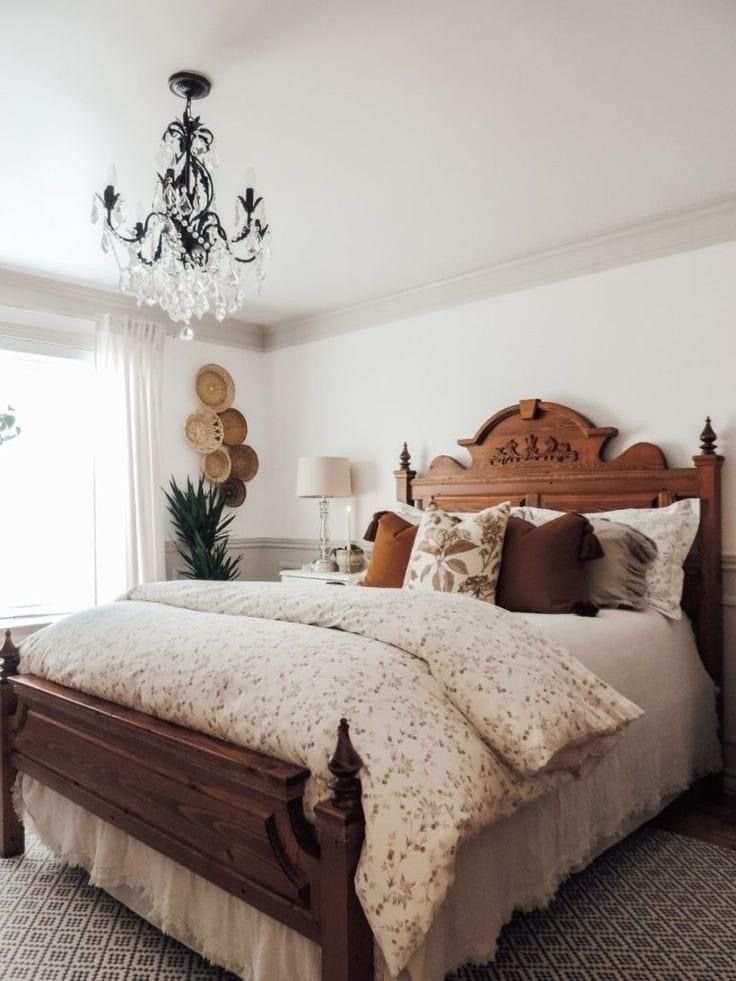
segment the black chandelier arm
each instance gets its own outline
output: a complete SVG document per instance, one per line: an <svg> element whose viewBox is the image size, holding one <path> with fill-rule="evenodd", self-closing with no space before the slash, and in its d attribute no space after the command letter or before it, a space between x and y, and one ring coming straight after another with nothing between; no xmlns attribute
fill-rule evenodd
<svg viewBox="0 0 736 981"><path fill-rule="evenodd" d="M208 210L200 213L196 218L197 227L200 235L203 235L213 229L222 241L227 245L228 241L226 232L221 223L218 215L213 211ZM213 243L209 241L206 246L210 248Z"/></svg>
<svg viewBox="0 0 736 981"><path fill-rule="evenodd" d="M247 238L251 231L251 221L249 216L248 222L244 227L240 234L232 238L231 241L233 244L237 244ZM262 225L258 219L255 219L255 228L261 238L265 236L269 229L269 224Z"/></svg>
<svg viewBox="0 0 736 981"><path fill-rule="evenodd" d="M112 226L108 220L107 224L109 229L117 240L129 245L141 243L142 239L137 237L128 238Z"/></svg>
<svg viewBox="0 0 736 981"><path fill-rule="evenodd" d="M197 125L192 130L192 142L195 137L202 140L205 144L207 152L210 150L214 142L214 135L210 129L203 125L199 124L199 116L196 120Z"/></svg>
<svg viewBox="0 0 736 981"><path fill-rule="evenodd" d="M155 250L153 258L149 260L142 253L140 247L136 251L136 255L138 260L145 265L151 267L157 262L161 254L161 240L159 236L159 241ZM116 239L127 244L140 244L141 240L136 238L127 238L112 228L111 230Z"/></svg>
<svg viewBox="0 0 736 981"><path fill-rule="evenodd" d="M162 135L162 141L166 139L167 136L172 136L180 140L185 139L185 132L184 127L181 121L177 119L175 119L168 124Z"/></svg>
<svg viewBox="0 0 736 981"><path fill-rule="evenodd" d="M112 200L108 194L108 191L112 191L112 186L108 186L104 193L104 197L99 194L94 195L101 203L106 212L104 221L109 231L119 240L128 244L133 244L140 240L137 238L126 238L112 223L111 216L120 195L112 193Z"/></svg>
<svg viewBox="0 0 736 981"><path fill-rule="evenodd" d="M185 115L182 120L176 119L171 121L167 126L162 135L162 141L168 136L173 137L183 144L192 143L195 137L202 139L209 151L214 141L214 135L209 128L199 123L199 117L193 117Z"/></svg>
<svg viewBox="0 0 736 981"><path fill-rule="evenodd" d="M107 227L116 239L126 244L136 244L142 241L143 235L138 235L130 238L125 235L118 229L113 226L109 214L105 220Z"/></svg>
<svg viewBox="0 0 736 981"><path fill-rule="evenodd" d="M106 212L105 221L108 228L116 238L128 244L132 244L140 240L141 236L133 238L127 238L117 229L113 226L111 217L112 213L120 199L120 194L115 192L114 185L107 185L102 195L97 194L95 195L102 205Z"/></svg>
<svg viewBox="0 0 736 981"><path fill-rule="evenodd" d="M197 177L198 175L204 190L205 196L205 200L200 209L200 213L209 211L214 200L214 185L211 174L206 166L201 160L196 157L192 157L191 161L191 165L195 173L195 190L197 183Z"/></svg>
<svg viewBox="0 0 736 981"><path fill-rule="evenodd" d="M148 259L143 255L140 246L145 239L149 232L149 225L153 218L158 218L165 222L170 221L175 224L179 224L175 219L164 213L156 211L148 214L143 222L137 222L135 233L131 238L122 233L111 224L109 213L105 220L108 229L117 240L127 245L138 245L139 247L136 251L136 255L139 261L145 265L151 267L160 259L162 250L162 237L160 233L152 259Z"/></svg>
<svg viewBox="0 0 736 981"><path fill-rule="evenodd" d="M164 212L157 211L153 211L148 214L143 223L139 222L136 224L141 226L140 241L148 234L148 228L149 224L153 218L158 218L165 222L174 220L171 216Z"/></svg>
<svg viewBox="0 0 736 981"><path fill-rule="evenodd" d="M250 226L249 224L245 226L240 234L235 236L230 240L232 244L236 245L247 238L250 233Z"/></svg>

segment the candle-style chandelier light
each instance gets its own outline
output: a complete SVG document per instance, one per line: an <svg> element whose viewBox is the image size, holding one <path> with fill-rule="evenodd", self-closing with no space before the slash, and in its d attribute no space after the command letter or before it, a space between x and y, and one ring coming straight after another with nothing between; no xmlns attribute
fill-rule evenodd
<svg viewBox="0 0 736 981"><path fill-rule="evenodd" d="M270 234L262 198L257 196L250 170L245 191L235 199L235 234L229 239L216 209L211 169L219 164L212 132L191 114L191 101L207 97L212 83L203 75L183 70L169 77L169 89L187 101L182 117L171 122L164 131L157 159L157 174L152 209L146 217L139 213L131 231L123 227L126 217L123 201L116 187L114 169L102 194L93 195L92 222L102 219L102 251L113 254L118 263L120 290L136 295L139 304L160 305L172 320L185 323L179 336L183 339L192 339L191 317L201 318L211 307L219 321L242 306L252 273L259 290L270 253Z"/></svg>

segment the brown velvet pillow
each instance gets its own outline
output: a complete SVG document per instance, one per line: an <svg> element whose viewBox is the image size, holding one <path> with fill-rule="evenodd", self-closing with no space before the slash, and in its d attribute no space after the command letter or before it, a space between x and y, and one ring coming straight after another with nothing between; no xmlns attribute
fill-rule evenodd
<svg viewBox="0 0 736 981"><path fill-rule="evenodd" d="M580 514L567 513L538 527L518 517L510 517L506 531L496 601L497 605L516 612L597 615L598 609L590 600L585 562L602 556L602 551L589 521Z"/></svg>
<svg viewBox="0 0 736 981"><path fill-rule="evenodd" d="M419 526L405 520L396 513L388 511L376 515L366 535L366 540L374 540L374 545L367 571L362 581L363 586L401 588Z"/></svg>

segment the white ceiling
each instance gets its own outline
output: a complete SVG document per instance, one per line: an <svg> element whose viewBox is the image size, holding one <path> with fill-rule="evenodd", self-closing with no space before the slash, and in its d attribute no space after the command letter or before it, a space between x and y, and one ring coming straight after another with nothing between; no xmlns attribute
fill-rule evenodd
<svg viewBox="0 0 736 981"><path fill-rule="evenodd" d="M229 228L234 194L250 165L257 172L273 229L273 257L263 292L244 307L243 319L270 324L363 302L533 253L736 192L736 4L731 0L198 0L27 0L1 3L2 151L0 155L0 265L112 288L116 281L112 260L99 251L99 234L89 223L91 191L103 187L109 162L115 161L124 198L150 202L154 156L160 132L182 105L166 88L170 71L196 67L213 77L213 92L200 111L217 138L222 165L216 173L219 209Z"/></svg>

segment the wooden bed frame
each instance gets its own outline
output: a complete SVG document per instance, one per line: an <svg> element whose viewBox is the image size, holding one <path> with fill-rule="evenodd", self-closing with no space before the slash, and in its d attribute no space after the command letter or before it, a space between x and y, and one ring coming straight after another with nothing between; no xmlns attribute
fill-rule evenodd
<svg viewBox="0 0 736 981"><path fill-rule="evenodd" d="M254 752L38 678L18 675L18 654L8 632L0 656L0 857L17 856L24 850L24 830L12 806L12 788L18 773L25 773L322 946L322 981L373 981L373 938L354 889L354 875L365 836L359 773L362 763L351 743L346 720L340 721L336 751L328 766L333 776L330 798L317 805L314 826L305 817L303 797L309 772L303 767ZM603 447L618 430L598 427L568 407L529 398L494 414L471 438L458 441L472 456L468 467L447 456L436 457L424 478L412 471L406 443L395 472L398 501L421 506L433 498L444 508L472 511L507 500L517 504L583 511L665 506L680 498L699 497L701 508L700 532L687 563L683 605L692 618L702 659L719 688L722 680L721 529L720 473L722 461L715 448L716 438L707 419L693 467L671 470L658 446L640 442L612 460L604 460Z"/></svg>

